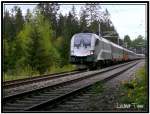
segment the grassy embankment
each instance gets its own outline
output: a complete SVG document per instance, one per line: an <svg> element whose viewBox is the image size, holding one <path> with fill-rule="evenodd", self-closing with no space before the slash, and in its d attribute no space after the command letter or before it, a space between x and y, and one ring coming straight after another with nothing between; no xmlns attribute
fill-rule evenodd
<svg viewBox="0 0 150 114"><path fill-rule="evenodd" d="M136 106L137 107L133 109L138 111L137 106L141 106L140 107L139 109L142 110L146 111L147 108L145 107L149 106L147 104L148 97L147 92L147 76L145 67L146 66L142 67L136 72L135 73L135 78L133 80L127 81L123 81L120 86L120 90L119 94L121 95L118 99L121 105L122 104L133 104L133 102ZM102 83L99 82L97 83L91 87L92 91L96 93L95 94L94 96L99 96L99 94L103 92L104 90L105 92L105 90ZM90 105L90 109L93 110L98 109L99 105L97 105L94 103L92 103L94 100L92 100L91 103L92 105ZM144 107L142 108L141 108L142 105ZM97 101L99 101L98 98Z"/></svg>
<svg viewBox="0 0 150 114"><path fill-rule="evenodd" d="M143 105L143 106L142 110L146 110L148 97L147 94L147 78L148 80L147 75L147 73L144 65L143 67L138 70L135 74L135 78L132 80L128 82L124 82L122 86L121 87L121 92L122 90L124 95L121 97L120 101L121 99L121 103L127 104L131 104L133 103L137 105L135 106L139 105Z"/></svg>
<svg viewBox="0 0 150 114"><path fill-rule="evenodd" d="M3 81L7 81L11 80L22 79L26 78L35 77L40 75L40 73L36 71L31 70L33 69L27 68L25 69L18 69L15 74L11 75L11 73L3 73ZM73 65L67 65L61 68L59 67L51 67L45 74L59 73L62 72L71 71L76 69L77 68Z"/></svg>

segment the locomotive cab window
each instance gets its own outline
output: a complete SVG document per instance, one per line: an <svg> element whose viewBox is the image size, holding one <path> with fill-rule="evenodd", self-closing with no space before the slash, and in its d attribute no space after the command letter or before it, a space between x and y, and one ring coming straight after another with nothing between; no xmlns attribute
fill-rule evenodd
<svg viewBox="0 0 150 114"><path fill-rule="evenodd" d="M77 48L82 46L82 45L86 48L89 46L91 46L91 36L89 35L77 35L79 36L75 36L74 41L74 46L77 47Z"/></svg>

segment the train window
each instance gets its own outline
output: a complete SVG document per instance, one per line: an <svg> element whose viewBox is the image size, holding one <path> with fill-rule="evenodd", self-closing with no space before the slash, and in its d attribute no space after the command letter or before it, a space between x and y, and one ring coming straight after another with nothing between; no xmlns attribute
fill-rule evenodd
<svg viewBox="0 0 150 114"><path fill-rule="evenodd" d="M91 39L87 37L88 38L84 38L83 41L83 45L86 47L91 45Z"/></svg>
<svg viewBox="0 0 150 114"><path fill-rule="evenodd" d="M75 37L74 41L74 45L75 47L79 47L81 43L81 38L79 37L80 38Z"/></svg>
<svg viewBox="0 0 150 114"><path fill-rule="evenodd" d="M80 47L82 43L84 47L91 46L91 39L90 35L79 35L75 37L74 40L74 46L76 47Z"/></svg>

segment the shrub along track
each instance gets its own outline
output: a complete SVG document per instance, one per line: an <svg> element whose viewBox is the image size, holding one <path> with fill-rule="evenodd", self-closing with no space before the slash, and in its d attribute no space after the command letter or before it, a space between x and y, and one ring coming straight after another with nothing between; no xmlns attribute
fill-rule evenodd
<svg viewBox="0 0 150 114"><path fill-rule="evenodd" d="M71 80L65 81L61 83L50 86L45 87L38 89L30 91L27 91L19 94L13 95L8 96L2 99L3 101L3 111L6 112L10 112L8 111L14 112L39 111L44 111L44 110L47 106L51 106L48 109L50 110L53 106L61 104L66 98L69 98L78 94L81 92L87 91L88 88L92 85L100 81L101 82L103 82L111 79L124 72L134 66L139 62L137 61L134 61L126 63L119 65L113 66L100 70L90 72Z"/></svg>

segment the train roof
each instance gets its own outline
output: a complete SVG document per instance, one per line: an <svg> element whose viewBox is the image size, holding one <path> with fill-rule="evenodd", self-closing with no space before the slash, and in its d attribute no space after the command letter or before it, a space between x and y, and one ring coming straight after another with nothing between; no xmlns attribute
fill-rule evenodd
<svg viewBox="0 0 150 114"><path fill-rule="evenodd" d="M116 44L104 38L102 38L102 40L108 43L108 42L112 45L120 49L122 49L128 52L136 54L136 53L123 47Z"/></svg>
<svg viewBox="0 0 150 114"><path fill-rule="evenodd" d="M125 48L123 48L125 51L136 54L136 53L132 51Z"/></svg>
<svg viewBox="0 0 150 114"><path fill-rule="evenodd" d="M136 54L139 56L146 56L143 54Z"/></svg>
<svg viewBox="0 0 150 114"><path fill-rule="evenodd" d="M110 41L111 45L112 45L118 48L122 49L124 48Z"/></svg>
<svg viewBox="0 0 150 114"><path fill-rule="evenodd" d="M101 37L101 39L99 39L107 43L110 43L110 41Z"/></svg>
<svg viewBox="0 0 150 114"><path fill-rule="evenodd" d="M76 35L82 35L86 34L90 35L94 35L94 33L76 33L75 35L74 33L74 37Z"/></svg>

